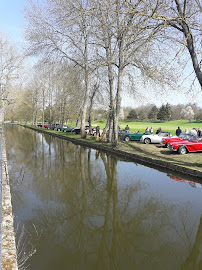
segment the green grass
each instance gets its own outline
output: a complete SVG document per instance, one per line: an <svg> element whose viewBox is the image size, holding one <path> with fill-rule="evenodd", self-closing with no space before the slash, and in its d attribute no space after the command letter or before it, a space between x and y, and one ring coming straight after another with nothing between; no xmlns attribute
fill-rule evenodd
<svg viewBox="0 0 202 270"><path fill-rule="evenodd" d="M186 120L179 120L175 121L171 121L162 123L148 122L120 122L119 124L122 130L123 129L124 129L127 124L129 125L131 133L132 132L139 130L141 133L144 132L146 127L148 126L149 128L152 126L155 133L158 128L161 127L162 129L162 131L166 131L170 132L174 135L177 128L178 128L179 125L183 133L184 133L185 128L188 128L189 132L193 127L198 128L200 128L202 131L202 121L194 121L190 122Z"/></svg>

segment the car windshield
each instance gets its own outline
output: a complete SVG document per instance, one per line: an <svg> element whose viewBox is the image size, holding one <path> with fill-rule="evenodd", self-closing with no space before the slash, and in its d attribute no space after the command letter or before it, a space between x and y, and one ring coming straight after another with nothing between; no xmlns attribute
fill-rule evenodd
<svg viewBox="0 0 202 270"><path fill-rule="evenodd" d="M186 139L189 141L193 141L193 142L198 140L199 139L195 136L190 136L190 137Z"/></svg>
<svg viewBox="0 0 202 270"><path fill-rule="evenodd" d="M178 137L184 140L187 139L189 139L191 137L193 137L193 135L189 134L182 134Z"/></svg>
<svg viewBox="0 0 202 270"><path fill-rule="evenodd" d="M158 135L161 137L169 137L169 133L159 133Z"/></svg>

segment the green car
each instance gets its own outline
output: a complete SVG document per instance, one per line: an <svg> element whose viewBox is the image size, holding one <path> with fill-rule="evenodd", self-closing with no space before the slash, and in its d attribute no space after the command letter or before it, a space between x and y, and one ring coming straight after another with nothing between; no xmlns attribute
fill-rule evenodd
<svg viewBox="0 0 202 270"><path fill-rule="evenodd" d="M72 132L70 131L74 128L66 125L62 127L61 130L63 132Z"/></svg>
<svg viewBox="0 0 202 270"><path fill-rule="evenodd" d="M146 134L144 133L134 132L136 133L126 133L120 134L120 139L123 140L128 141L126 142L131 141L140 141L141 137Z"/></svg>

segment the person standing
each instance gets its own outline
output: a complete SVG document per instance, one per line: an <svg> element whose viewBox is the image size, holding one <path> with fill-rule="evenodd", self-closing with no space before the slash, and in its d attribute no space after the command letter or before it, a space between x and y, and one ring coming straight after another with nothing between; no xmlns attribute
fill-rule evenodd
<svg viewBox="0 0 202 270"><path fill-rule="evenodd" d="M176 128L176 136L180 137L178 136L180 136L182 132L179 126L177 130Z"/></svg>
<svg viewBox="0 0 202 270"><path fill-rule="evenodd" d="M97 125L96 130L96 140L99 140L100 134L100 129L99 125Z"/></svg>
<svg viewBox="0 0 202 270"><path fill-rule="evenodd" d="M162 131L161 127L159 127L156 132L156 134L158 134L162 132Z"/></svg>
<svg viewBox="0 0 202 270"><path fill-rule="evenodd" d="M145 130L145 134L148 134L149 132L149 127L147 126Z"/></svg>
<svg viewBox="0 0 202 270"><path fill-rule="evenodd" d="M191 128L193 129L189 132L194 136L197 137L197 132L195 128Z"/></svg>
<svg viewBox="0 0 202 270"><path fill-rule="evenodd" d="M149 129L150 134L153 134L153 129L151 125L150 131Z"/></svg>
<svg viewBox="0 0 202 270"><path fill-rule="evenodd" d="M202 134L201 135L201 131L199 127L197 131L197 136L200 138Z"/></svg>
<svg viewBox="0 0 202 270"><path fill-rule="evenodd" d="M128 134L130 130L130 129L128 125L126 125L125 130Z"/></svg>

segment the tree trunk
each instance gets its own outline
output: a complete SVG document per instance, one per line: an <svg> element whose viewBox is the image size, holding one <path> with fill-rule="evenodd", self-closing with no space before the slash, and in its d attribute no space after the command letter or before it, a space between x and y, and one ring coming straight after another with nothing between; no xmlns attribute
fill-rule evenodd
<svg viewBox="0 0 202 270"><path fill-rule="evenodd" d="M191 32L186 23L183 23L184 27L183 25L184 34L187 40L187 47L189 51L191 58L194 70L197 78L202 89L202 73L200 69L199 63L196 55L193 41L193 37Z"/></svg>
<svg viewBox="0 0 202 270"><path fill-rule="evenodd" d="M187 41L187 47L189 51L191 58L194 70L197 78L200 84L200 85L202 89L202 73L200 69L200 67L195 50L194 46L193 37L190 29L186 21L186 18L184 18L184 14L183 10L185 10L186 6L186 2L184 2L185 5L183 9L179 1L180 0L175 0L175 1L180 18L180 24L182 28L183 33ZM172 26L175 27L175 26L176 25Z"/></svg>
<svg viewBox="0 0 202 270"><path fill-rule="evenodd" d="M98 86L96 83L93 88L93 92L91 96L90 97L89 114L88 122L89 124L89 132L91 135L92 131L92 122L91 124L92 118L92 114L93 100L95 96L96 92L98 88Z"/></svg>

